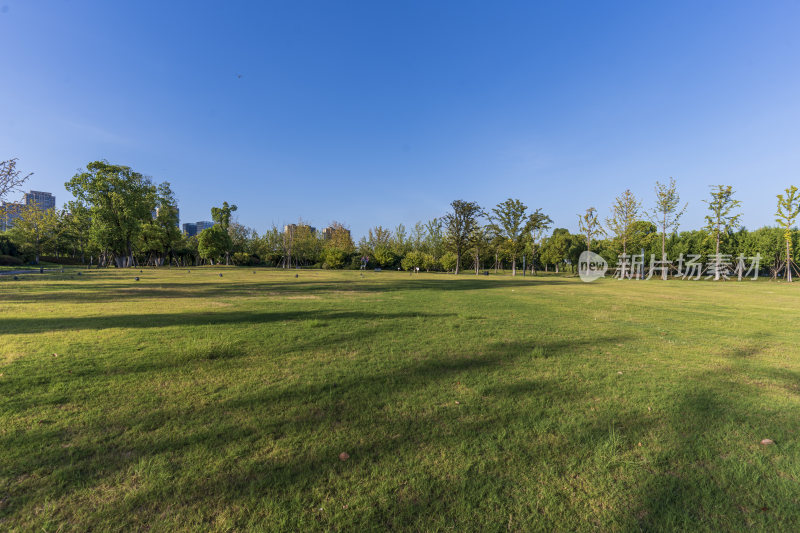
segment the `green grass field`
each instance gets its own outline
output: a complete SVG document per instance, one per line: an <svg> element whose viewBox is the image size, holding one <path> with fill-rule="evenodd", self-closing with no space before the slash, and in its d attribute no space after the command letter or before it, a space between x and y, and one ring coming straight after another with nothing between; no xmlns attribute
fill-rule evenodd
<svg viewBox="0 0 800 533"><path fill-rule="evenodd" d="M562 530L798 530L800 526L800 286L769 282L601 281L587 285L572 277L488 277L366 272L275 271L232 269L89 271L0 278L0 530L403 530L495 531Z"/></svg>

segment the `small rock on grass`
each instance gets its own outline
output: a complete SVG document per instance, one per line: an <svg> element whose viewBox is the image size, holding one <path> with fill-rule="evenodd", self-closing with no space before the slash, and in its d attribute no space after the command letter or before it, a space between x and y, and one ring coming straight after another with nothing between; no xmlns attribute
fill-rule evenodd
<svg viewBox="0 0 800 533"><path fill-rule="evenodd" d="M345 452L341 452L339 455L339 459L342 461L345 461L349 459L350 458L349 454Z"/></svg>
<svg viewBox="0 0 800 533"><path fill-rule="evenodd" d="M770 439L764 439L759 443L762 445L770 445L774 444L774 441Z"/></svg>

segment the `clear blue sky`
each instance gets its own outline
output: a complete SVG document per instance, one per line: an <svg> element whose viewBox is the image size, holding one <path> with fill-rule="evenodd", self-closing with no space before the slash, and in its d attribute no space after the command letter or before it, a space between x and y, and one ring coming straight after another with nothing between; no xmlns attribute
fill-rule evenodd
<svg viewBox="0 0 800 533"><path fill-rule="evenodd" d="M475 200L487 207L512 196L551 215L556 225L576 229L576 214L592 204L605 216L614 197L628 186L649 205L655 180L674 176L689 207L683 228L701 226L709 184L734 184L743 203L744 223L750 228L773 223L776 193L800 179L800 4L796 2L640 2L375 2L320 1L238 2L0 0L0 159L19 157L21 169L35 172L29 188L55 192L59 205L68 198L62 184L90 160L104 159L129 166L159 181L170 180L179 199L183 222L210 218L209 208L225 200L239 205L238 221L260 230L302 218L320 227L335 219L347 223L358 236L375 224L392 227L442 215L452 199Z"/></svg>

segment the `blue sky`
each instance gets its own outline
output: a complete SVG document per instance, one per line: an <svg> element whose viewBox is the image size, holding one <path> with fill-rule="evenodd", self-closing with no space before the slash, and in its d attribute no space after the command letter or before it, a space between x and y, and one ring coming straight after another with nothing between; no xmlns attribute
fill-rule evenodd
<svg viewBox="0 0 800 533"><path fill-rule="evenodd" d="M774 223L775 195L790 184L800 185L800 10L799 2L372 2L147 2L0 0L0 160L18 156L22 170L35 172L29 188L55 192L59 205L69 198L62 184L88 161L102 159L128 165L157 181L170 180L178 197L183 221L208 220L210 207L225 200L239 205L238 221L260 230L302 218L321 228L334 219L347 223L358 236L375 224L390 227L442 215L452 199L474 200L487 207L513 196L549 214L557 226L576 229L576 214L593 205L606 217L614 197L628 187L650 205L655 181L675 177L688 207L683 229L701 226L709 184L733 184L743 204L743 221L749 228Z"/></svg>

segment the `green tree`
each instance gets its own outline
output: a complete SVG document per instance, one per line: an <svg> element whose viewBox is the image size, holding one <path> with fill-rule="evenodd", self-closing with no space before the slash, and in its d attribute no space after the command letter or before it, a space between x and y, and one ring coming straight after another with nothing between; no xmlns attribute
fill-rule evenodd
<svg viewBox="0 0 800 533"><path fill-rule="evenodd" d="M20 250L33 255L35 264L39 264L43 249L50 244L58 222L57 214L54 209L41 209L34 204L22 208L11 232L12 238Z"/></svg>
<svg viewBox="0 0 800 533"><path fill-rule="evenodd" d="M323 252L324 264L327 268L331 268L338 269L343 267L349 262L349 258L355 253L355 247L351 237L350 232L342 223L334 222L328 227L333 228L329 238L324 244Z"/></svg>
<svg viewBox="0 0 800 533"><path fill-rule="evenodd" d="M777 201L776 221L783 230L783 234L785 243L785 280L792 283L792 241L793 227L800 211L800 198L798 195L798 188L795 186L791 186L785 190L785 194L777 194Z"/></svg>
<svg viewBox="0 0 800 533"><path fill-rule="evenodd" d="M733 211L740 206L740 202L732 197L735 192L731 186L719 185L712 187L711 200L705 202L708 206L709 214L705 216L706 224L705 230L712 239L715 244L715 262L716 266L714 279L719 281L720 273L720 244L722 235L728 235L735 229L739 227L740 213L734 214Z"/></svg>
<svg viewBox="0 0 800 533"><path fill-rule="evenodd" d="M470 239L478 226L478 219L483 213L482 208L475 202L469 202L462 200L454 200L451 204L451 211L444 216L442 220L446 229L445 237L447 243L455 253L456 259L454 270L456 275L459 275L461 256L469 245Z"/></svg>
<svg viewBox="0 0 800 533"><path fill-rule="evenodd" d="M89 207L93 237L103 249L109 250L113 254L117 267L129 267L134 265L133 246L142 231L143 225L149 221L156 206L157 191L151 180L134 171L130 167L110 164L104 161L96 161L88 164L85 172L78 173L65 185L68 191L80 202Z"/></svg>
<svg viewBox="0 0 800 533"><path fill-rule="evenodd" d="M458 261L458 259L455 253L451 251L446 251L442 256L439 261L442 268L445 272L451 272L455 271Z"/></svg>
<svg viewBox="0 0 800 533"><path fill-rule="evenodd" d="M570 238L570 234L568 230L563 228L556 228L551 236L544 241L541 248L541 261L545 264L550 264L554 265L556 273L560 271L560 266L565 263L568 258L568 253L571 242Z"/></svg>
<svg viewBox="0 0 800 533"><path fill-rule="evenodd" d="M530 215L526 227L526 235L530 250L530 260L531 270L535 275L535 264L537 252L541 245L544 234L550 227L552 223L550 217L541 212L541 209L538 209Z"/></svg>
<svg viewBox="0 0 800 533"><path fill-rule="evenodd" d="M231 223L232 213L238 210L237 205L229 205L225 200L221 207L212 207L211 211L212 219L224 232L228 233ZM228 244L228 248L224 251L226 265L230 265L230 255L233 244L233 240L230 238L224 242ZM224 241L219 240L220 244Z"/></svg>
<svg viewBox="0 0 800 533"><path fill-rule="evenodd" d="M169 183L163 182L157 186L155 216L143 226L141 234L142 249L151 254L147 261L155 266L163 265L168 255L174 255L174 248L181 240L182 236L179 226L179 213L176 199Z"/></svg>
<svg viewBox="0 0 800 533"><path fill-rule="evenodd" d="M579 223L579 228L585 240L585 249L591 251L592 242L597 236L605 234L605 233L599 221L596 209L593 207L589 207L586 211L584 215L578 215Z"/></svg>
<svg viewBox="0 0 800 533"><path fill-rule="evenodd" d="M612 217L605 220L606 224L614 233L622 246L622 253L627 255L627 247L630 237L631 225L637 220L641 204L630 190L626 189L620 196L616 198L612 208Z"/></svg>
<svg viewBox="0 0 800 533"><path fill-rule="evenodd" d="M680 197L677 191L676 184L674 178L670 177L669 184L663 184L657 180L655 187L656 197L656 205L647 215L650 220L659 226L661 237L661 256L662 260L666 260L666 239L668 233L675 233L679 226L680 217L684 214L688 204L684 204L680 209ZM662 279L667 280L667 273L665 269L662 273Z"/></svg>
<svg viewBox="0 0 800 533"><path fill-rule="evenodd" d="M499 241L502 247L510 257L512 264L512 276L516 276L516 260L521 250L526 233L528 219L527 212L527 206L517 199L511 199L509 198L492 209L491 223L493 227L493 232L499 236Z"/></svg>
<svg viewBox="0 0 800 533"><path fill-rule="evenodd" d="M198 235L198 253L204 259L210 260L213 264L215 260L221 263L221 258L225 256L226 264L229 264L229 256L232 245L230 234L219 224L217 224L204 230Z"/></svg>

